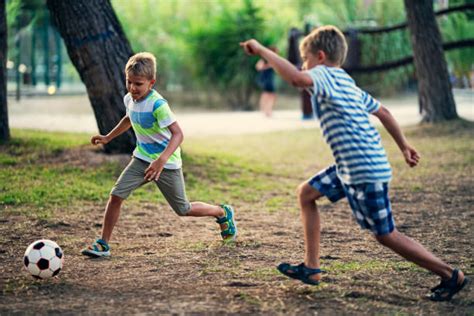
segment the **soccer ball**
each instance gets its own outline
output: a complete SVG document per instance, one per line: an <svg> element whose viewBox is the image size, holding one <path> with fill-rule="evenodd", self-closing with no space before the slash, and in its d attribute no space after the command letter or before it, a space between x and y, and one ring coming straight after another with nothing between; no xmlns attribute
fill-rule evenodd
<svg viewBox="0 0 474 316"><path fill-rule="evenodd" d="M46 279L57 275L61 271L64 259L63 251L55 242L46 239L42 239L34 242L29 245L25 252L23 263L32 276L38 279Z"/></svg>

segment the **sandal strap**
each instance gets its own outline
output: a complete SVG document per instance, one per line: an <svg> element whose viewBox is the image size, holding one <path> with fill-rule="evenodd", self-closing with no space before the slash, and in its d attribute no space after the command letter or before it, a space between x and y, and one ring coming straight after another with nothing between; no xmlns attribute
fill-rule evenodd
<svg viewBox="0 0 474 316"><path fill-rule="evenodd" d="M469 279L465 276L462 283L458 285L459 270L454 268L452 276L449 280L442 281L439 285L432 289L432 293L430 299L434 301L448 301L468 283Z"/></svg>
<svg viewBox="0 0 474 316"><path fill-rule="evenodd" d="M459 271L458 269L454 269L453 272L451 279L448 281L446 285L449 287L456 287L458 282L458 277Z"/></svg>
<svg viewBox="0 0 474 316"><path fill-rule="evenodd" d="M216 223L220 224L218 225L227 224L227 228L221 231L221 236L224 237L228 236L229 235L234 235L236 230L234 225L231 224L231 220L228 216L228 210L227 210L225 205L224 204L220 204L221 208L223 209L225 213L224 216L220 217L221 218L216 218Z"/></svg>
<svg viewBox="0 0 474 316"><path fill-rule="evenodd" d="M228 220L226 216L224 216L216 219L216 223L221 224L226 223Z"/></svg>
<svg viewBox="0 0 474 316"><path fill-rule="evenodd" d="M458 269L454 269L451 278L448 280L441 280L440 284L430 289L431 292L434 292L442 288L445 288L453 285L453 282L455 286L456 285L459 271Z"/></svg>
<svg viewBox="0 0 474 316"><path fill-rule="evenodd" d="M315 269L306 267L303 263L296 265L292 265L288 263L281 263L277 268L281 273L291 278L300 280L304 283L314 285L318 285L320 281L313 280L309 277L315 274L318 274L324 271L318 268Z"/></svg>
<svg viewBox="0 0 474 316"><path fill-rule="evenodd" d="M304 263L302 263L297 266L297 269L300 269L306 276L310 276L316 274L322 273L324 271L319 268L313 269L314 268L309 268L304 265Z"/></svg>
<svg viewBox="0 0 474 316"><path fill-rule="evenodd" d="M105 241L101 239L97 239L92 245L94 251L107 251L109 250L109 246L106 241ZM101 248L100 250L98 246L102 247Z"/></svg>
<svg viewBox="0 0 474 316"><path fill-rule="evenodd" d="M290 270L293 271L289 274L295 275L299 275L303 274L305 276L310 276L315 274L324 273L325 271L318 268L315 269L306 267L303 262L302 264L296 265L292 265L288 263L283 263L278 266L278 269L287 272Z"/></svg>

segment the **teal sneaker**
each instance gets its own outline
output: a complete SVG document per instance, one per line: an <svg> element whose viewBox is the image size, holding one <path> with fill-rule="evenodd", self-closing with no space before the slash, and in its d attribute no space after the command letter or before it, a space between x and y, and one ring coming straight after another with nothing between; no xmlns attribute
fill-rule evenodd
<svg viewBox="0 0 474 316"><path fill-rule="evenodd" d="M237 226L234 218L235 214L235 212L232 207L232 206L226 204L222 204L221 207L224 210L225 214L223 217L217 218L216 222L220 225L221 229L221 235L225 243L226 242L231 242L236 240L237 236Z"/></svg>
<svg viewBox="0 0 474 316"><path fill-rule="evenodd" d="M97 239L92 245L86 248L81 251L82 255L86 255L87 256L96 258L101 257L106 257L110 256L110 247L107 243L107 242L101 239Z"/></svg>

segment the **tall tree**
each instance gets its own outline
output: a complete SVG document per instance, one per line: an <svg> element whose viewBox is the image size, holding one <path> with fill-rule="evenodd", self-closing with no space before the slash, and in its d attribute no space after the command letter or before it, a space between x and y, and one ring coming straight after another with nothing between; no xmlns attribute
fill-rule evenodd
<svg viewBox="0 0 474 316"><path fill-rule="evenodd" d="M0 142L8 141L10 137L8 118L7 98L6 81L7 80L6 73L7 49L7 34L6 11L6 0L0 0Z"/></svg>
<svg viewBox="0 0 474 316"><path fill-rule="evenodd" d="M132 50L109 0L47 0L47 6L51 13L53 23L59 31L66 45L69 56L85 85L93 109L100 133L105 135L116 125L125 114L125 108L123 102L123 96L126 92L124 71L124 67L128 59L132 54ZM130 153L136 143L133 132L129 131L105 146L106 153Z"/></svg>
<svg viewBox="0 0 474 316"><path fill-rule="evenodd" d="M404 0L406 11L408 24L411 34L411 39L418 82L419 103L422 116L422 121L434 123L458 118L456 107L452 92L447 65L442 46L442 38L435 17L432 0Z"/></svg>

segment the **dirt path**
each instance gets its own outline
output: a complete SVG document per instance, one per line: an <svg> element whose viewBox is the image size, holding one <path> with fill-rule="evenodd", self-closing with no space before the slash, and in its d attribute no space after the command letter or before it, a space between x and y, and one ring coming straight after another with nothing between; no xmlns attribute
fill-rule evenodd
<svg viewBox="0 0 474 316"><path fill-rule="evenodd" d="M299 109L299 98L280 96L272 119L268 119L258 112L197 112L184 108L176 107L176 112L180 123L187 137L221 135L251 134L285 130L292 130L306 128L317 128L318 124L314 120L306 121L301 120L301 113ZM86 95L80 96L44 98L24 98L18 103L9 99L9 116L11 128L30 128L54 131L62 131L96 133L98 128ZM418 110L418 102L415 95L397 97L381 100L391 111L400 124L404 126L415 124L421 119ZM456 95L457 108L459 115L470 120L474 120L474 94L469 91ZM378 120L374 120L375 124L379 124Z"/></svg>
<svg viewBox="0 0 474 316"><path fill-rule="evenodd" d="M471 288L449 303L433 303L424 298L430 287L437 283L436 277L414 267L375 243L369 234L362 232L353 222L346 202L321 206L323 224L322 231L322 265L328 271L319 287L306 286L281 276L274 267L281 261L301 262L303 250L300 221L294 205L283 205L280 211L271 213L264 211L264 204L250 205L236 201L235 205L241 234L236 245L224 246L219 239L217 224L207 219L177 217L167 207L150 203L125 206L112 243L113 255L110 259L91 260L78 255L85 242L84 236L94 236L100 228L103 203L91 203L63 211L56 210L52 220L32 222L23 216L2 217L0 229L0 315L19 314L225 314L318 314L322 315L365 314L473 315L474 307L474 292ZM468 177L460 179L442 179L448 186L448 190L431 186L417 192L408 192L401 188L392 191L393 204L399 229L421 242L449 262L455 262L472 272L473 224L474 180ZM59 278L48 281L34 281L23 269L21 262L25 244L46 236L61 244L66 255L65 267Z"/></svg>

